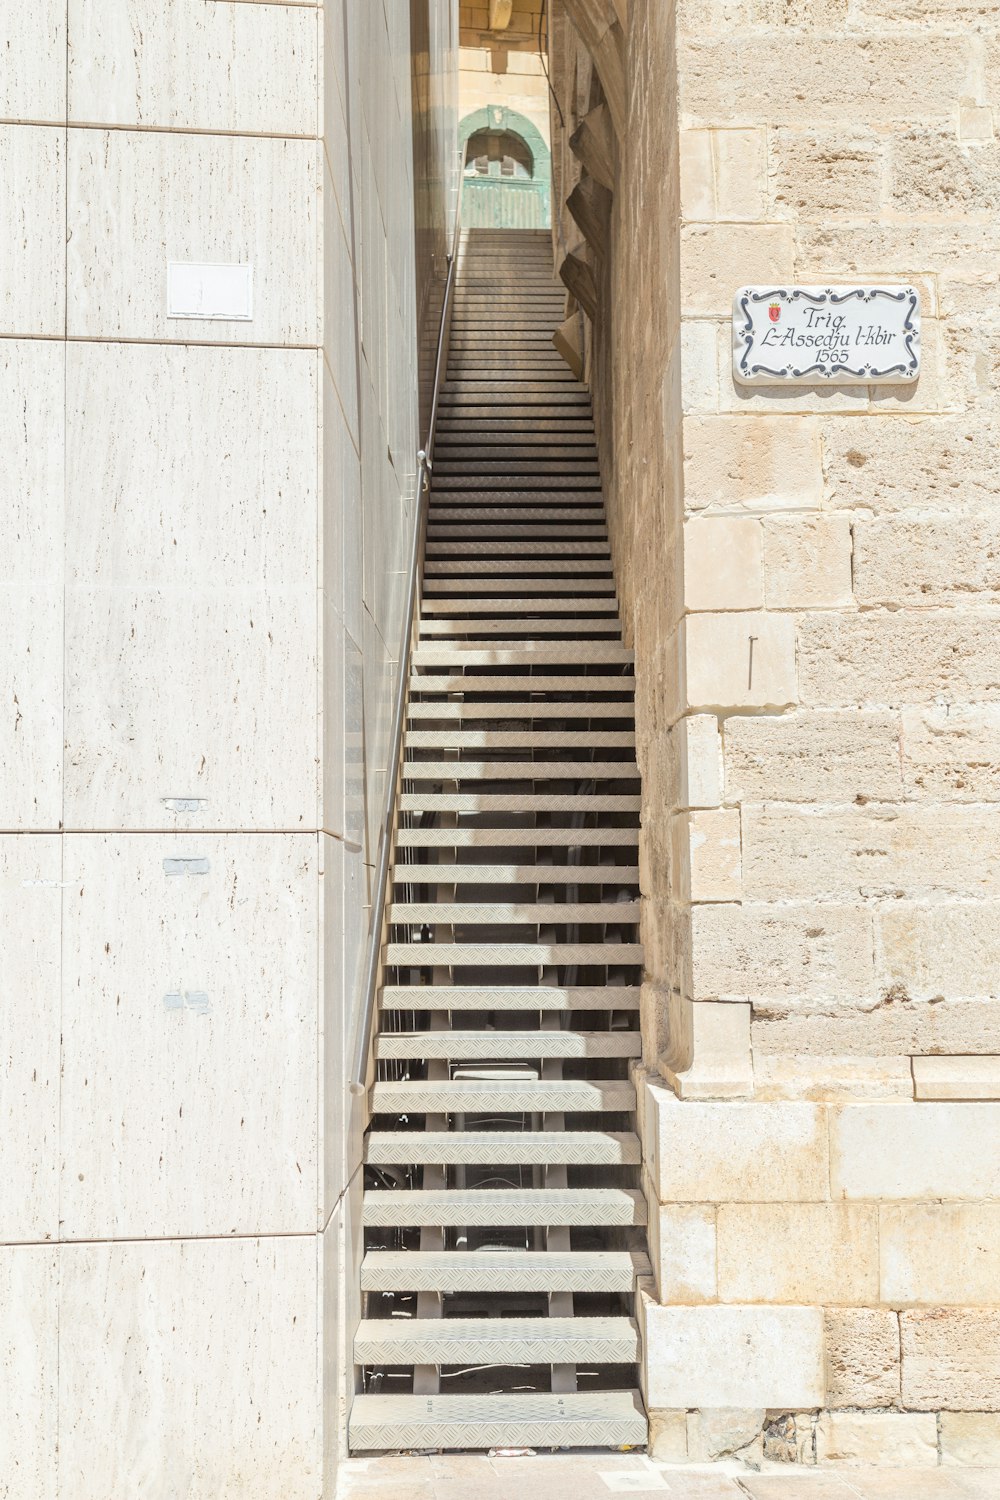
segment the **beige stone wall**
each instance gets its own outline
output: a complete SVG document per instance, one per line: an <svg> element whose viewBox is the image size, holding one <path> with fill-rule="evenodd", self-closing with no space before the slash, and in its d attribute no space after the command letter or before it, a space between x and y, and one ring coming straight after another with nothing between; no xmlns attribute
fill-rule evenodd
<svg viewBox="0 0 1000 1500"><path fill-rule="evenodd" d="M604 242L569 244L591 267L599 296L582 345L596 404L619 589L636 656L639 755L643 773L645 1147L655 1285L646 1307L646 1386L662 1451L697 1458L735 1451L797 1462L971 1462L997 1447L997 1371L1000 1264L994 1255L1000 1091L998 577L995 567L998 230L992 205L999 9L851 1L784 6L764 0L679 0L678 8L564 0L552 38L571 122L553 137L563 199L581 174L567 138L595 101L579 94L593 67L611 99L617 50L626 107L615 131L614 201ZM767 281L907 281L921 289L923 373L913 389L741 390L731 380L730 305L738 284Z"/></svg>
<svg viewBox="0 0 1000 1500"><path fill-rule="evenodd" d="M504 71L496 72L494 54L489 48L462 46L459 55L459 119L490 105L502 105L524 116L534 124L548 144L550 137L548 87L538 51L512 51L504 55Z"/></svg>

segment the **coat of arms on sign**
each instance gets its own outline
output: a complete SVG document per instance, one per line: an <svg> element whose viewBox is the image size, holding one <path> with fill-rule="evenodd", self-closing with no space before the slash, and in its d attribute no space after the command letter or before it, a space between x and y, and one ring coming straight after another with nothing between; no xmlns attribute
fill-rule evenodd
<svg viewBox="0 0 1000 1500"><path fill-rule="evenodd" d="M771 302L768 309L770 321L776 323L779 321L781 314L781 305L777 302Z"/></svg>

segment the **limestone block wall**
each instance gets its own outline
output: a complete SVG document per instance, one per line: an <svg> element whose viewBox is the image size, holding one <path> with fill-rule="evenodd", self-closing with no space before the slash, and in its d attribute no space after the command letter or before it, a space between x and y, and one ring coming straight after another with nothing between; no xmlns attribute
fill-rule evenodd
<svg viewBox="0 0 1000 1500"><path fill-rule="evenodd" d="M0 1157L0 1490L41 1500L150 1493L313 1500L330 1487L339 1444L348 1319L342 1281L353 1234L344 1080L386 751L388 680L399 631L398 573L411 517L418 427L417 307L442 264L415 260L414 198L420 198L430 253L442 252L448 166L434 149L437 190L414 194L410 15L395 4L238 3L222 0L33 0L0 13L0 183L7 228L0 241ZM244 321L171 316L168 261L253 265L253 305ZM446 81L458 32L450 4L425 4L424 104L437 142L455 117Z"/></svg>
<svg viewBox="0 0 1000 1500"><path fill-rule="evenodd" d="M647 1306L646 1382L661 1450L697 1458L738 1451L788 1461L982 1462L1000 1451L995 1352L1000 1276L991 1249L997 1189L990 1144L1000 1124L996 873L996 580L993 573L997 235L991 203L1000 14L989 8L882 5L876 0L782 7L759 0L682 0L671 8L563 0L578 57L617 13L628 109L616 139L614 203L587 334L619 587L636 654L638 745L644 780L645 1148L656 1286ZM737 285L767 282L904 281L920 288L924 326L922 374L915 388L739 389L731 379L730 304Z"/></svg>

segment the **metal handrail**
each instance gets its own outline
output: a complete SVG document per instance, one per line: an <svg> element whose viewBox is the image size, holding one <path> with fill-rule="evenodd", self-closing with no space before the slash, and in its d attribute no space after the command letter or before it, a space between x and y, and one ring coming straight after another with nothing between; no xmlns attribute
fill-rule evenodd
<svg viewBox="0 0 1000 1500"><path fill-rule="evenodd" d="M392 838L400 773L400 762L415 619L415 610L426 525L439 397L446 364L461 225L461 203L468 145L461 151L454 226L438 334L431 405L426 442L418 454L416 486L417 506L408 574L407 596L404 610L384 806L380 832L378 859L370 918L365 976L349 1089L356 1097L365 1095L385 922L385 902L392 852Z"/></svg>

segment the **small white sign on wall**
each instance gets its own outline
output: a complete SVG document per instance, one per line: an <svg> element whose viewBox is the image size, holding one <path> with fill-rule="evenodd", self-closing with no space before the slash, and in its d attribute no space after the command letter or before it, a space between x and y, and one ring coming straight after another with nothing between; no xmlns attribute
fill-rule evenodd
<svg viewBox="0 0 1000 1500"><path fill-rule="evenodd" d="M759 385L891 384L912 383L918 379L920 364L920 308L918 291L906 285L870 286L744 286L737 291L733 305L733 373L736 383Z"/></svg>
<svg viewBox="0 0 1000 1500"><path fill-rule="evenodd" d="M213 320L233 320L250 321L253 317L253 264L185 263L169 262L167 270L168 317Z"/></svg>

